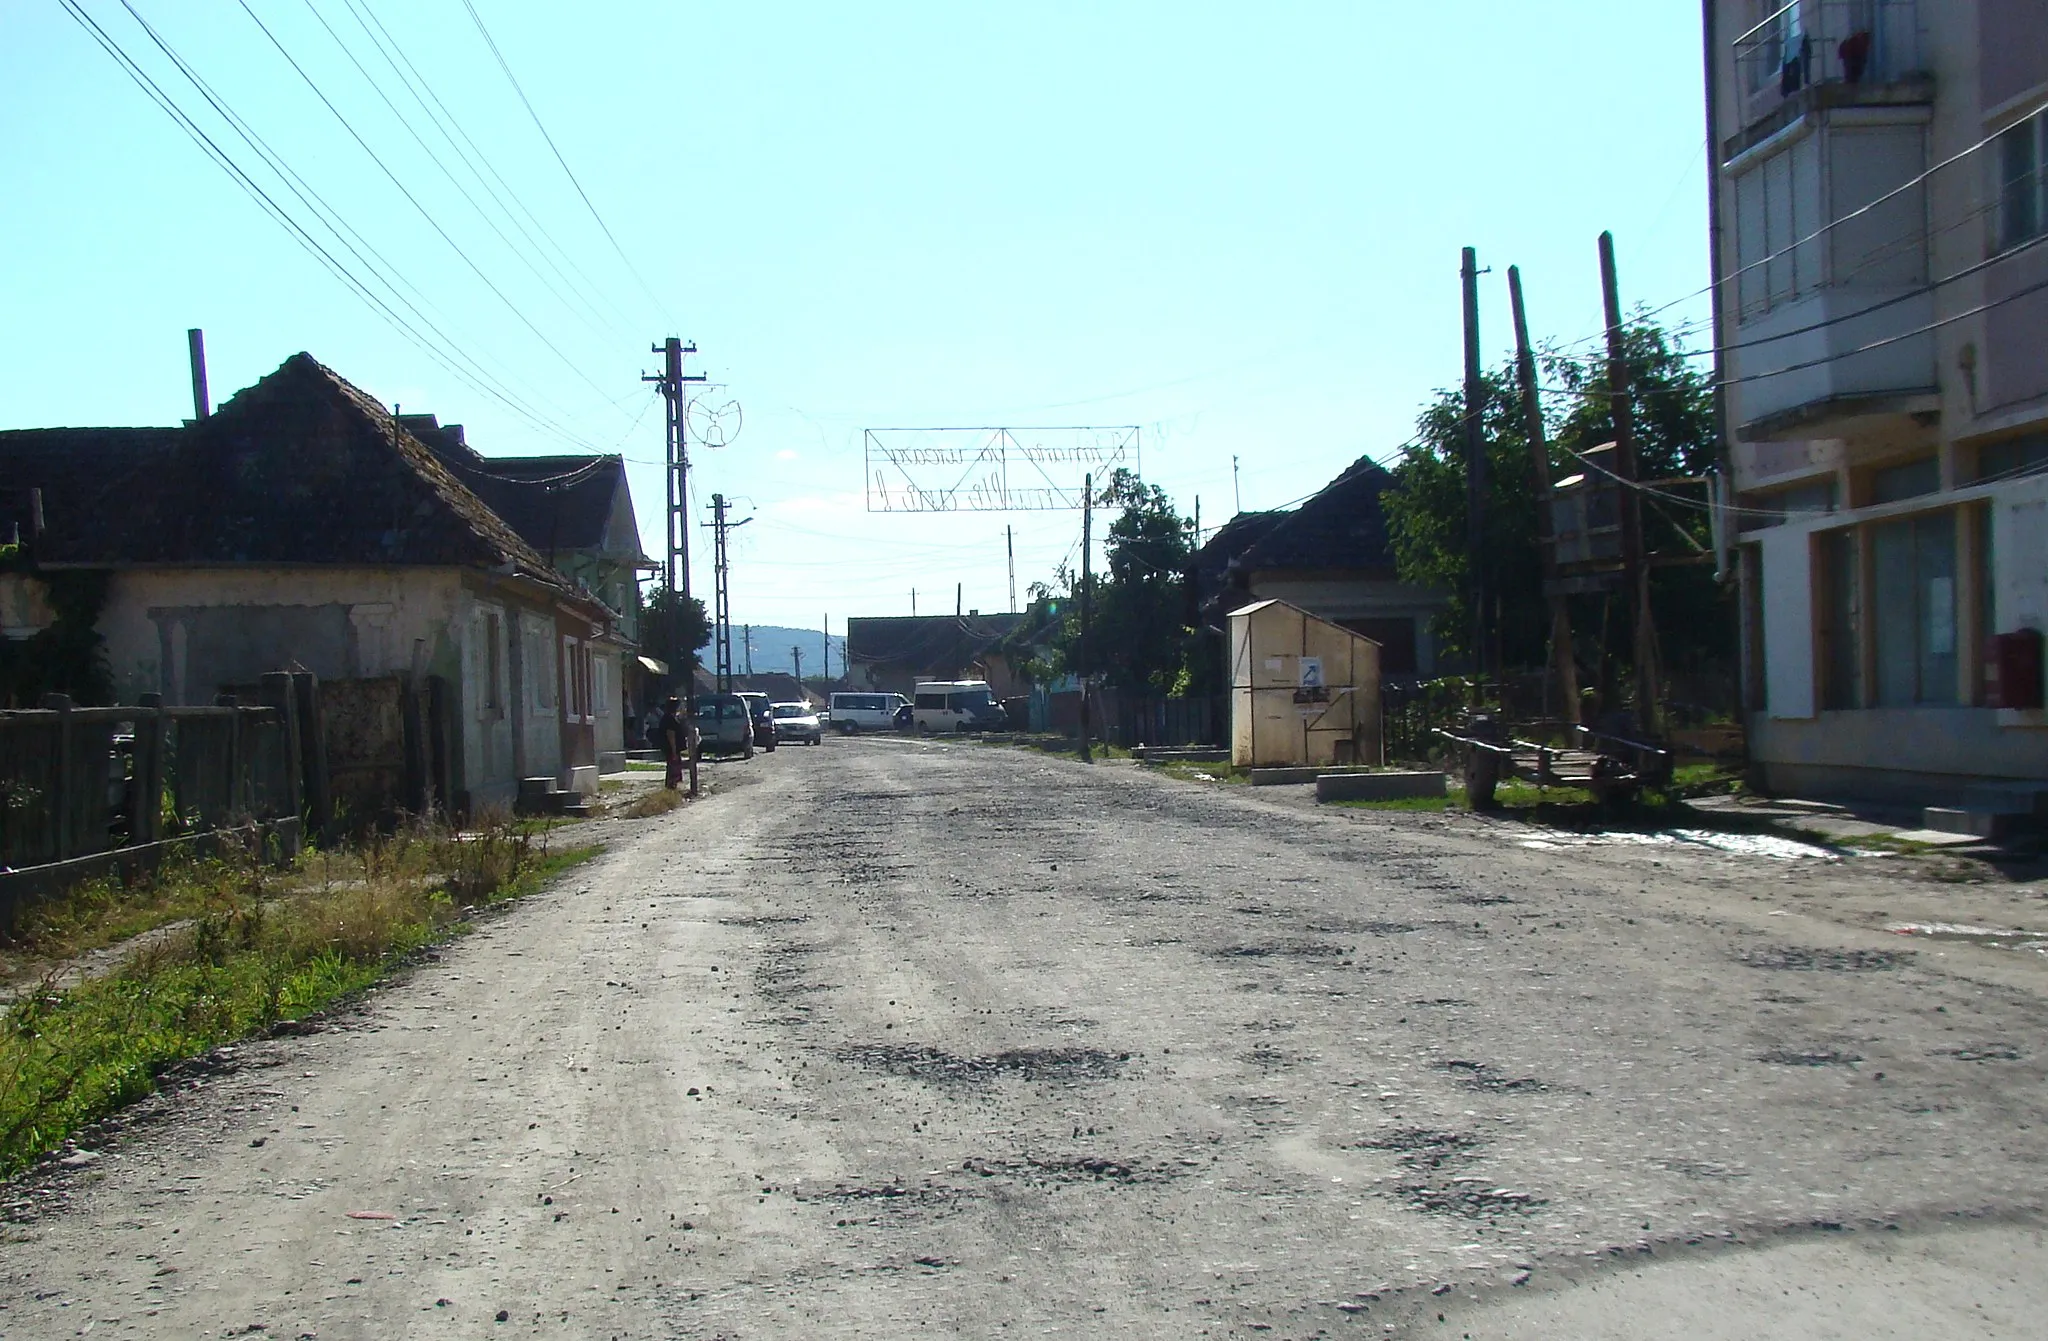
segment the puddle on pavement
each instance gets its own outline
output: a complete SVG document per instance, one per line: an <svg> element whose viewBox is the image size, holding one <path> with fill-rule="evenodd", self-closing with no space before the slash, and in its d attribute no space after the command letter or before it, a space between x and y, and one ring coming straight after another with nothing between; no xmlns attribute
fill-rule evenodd
<svg viewBox="0 0 2048 1341"><path fill-rule="evenodd" d="M1537 850L1562 850L1577 847L1605 845L1674 848L1702 848L1731 855L1760 857L1775 860L1818 859L1828 861L1840 860L1840 855L1816 845L1771 834L1747 834L1698 829L1674 829L1657 831L1613 831L1582 833L1558 830L1544 831L1541 837L1517 840L1520 847Z"/></svg>
<svg viewBox="0 0 2048 1341"><path fill-rule="evenodd" d="M1895 934L1948 942L1973 944L1991 948L2031 951L2048 955L2048 933L1941 922L1897 922L1887 924L1884 929Z"/></svg>

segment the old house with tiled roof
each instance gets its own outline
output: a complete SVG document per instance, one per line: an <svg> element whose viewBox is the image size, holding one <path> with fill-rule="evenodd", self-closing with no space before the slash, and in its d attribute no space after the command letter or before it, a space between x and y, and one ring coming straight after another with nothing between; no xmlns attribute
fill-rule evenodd
<svg viewBox="0 0 2048 1341"><path fill-rule="evenodd" d="M68 571L106 574L96 619L116 702L158 692L171 704L204 703L271 670L302 666L328 682L398 677L411 686L433 685L435 801L464 808L512 801L523 776L552 776L569 785L593 784L597 745L592 647L615 635L616 612L569 579L381 404L302 352L198 422L174 429L65 429L0 431L0 471L13 511L0 528L25 530L23 564L0 578L15 593L0 604L16 618L37 618L35 591ZM35 629L11 627L0 633L18 638Z"/></svg>
<svg viewBox="0 0 2048 1341"><path fill-rule="evenodd" d="M1261 600L1282 599L1320 618L1367 637L1380 645L1381 673L1388 679L1427 677L1440 672L1430 622L1448 606L1445 594L1400 581L1381 503L1382 492L1394 482L1391 472L1364 456L1322 490L1291 511L1239 514L1198 550L1192 564L1193 584L1203 625L1220 628L1231 612Z"/></svg>

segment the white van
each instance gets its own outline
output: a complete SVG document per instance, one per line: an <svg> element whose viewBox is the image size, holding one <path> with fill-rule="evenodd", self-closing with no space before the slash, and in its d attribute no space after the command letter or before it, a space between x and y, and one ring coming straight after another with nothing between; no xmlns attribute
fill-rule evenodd
<svg viewBox="0 0 2048 1341"><path fill-rule="evenodd" d="M1008 718L986 681L972 681L922 682L916 684L913 705L913 717L916 728L922 732L942 731L955 732L1004 729Z"/></svg>
<svg viewBox="0 0 2048 1341"><path fill-rule="evenodd" d="M829 704L830 725L843 734L855 734L864 730L891 731L895 729L896 714L907 702L903 695L892 693L832 693Z"/></svg>

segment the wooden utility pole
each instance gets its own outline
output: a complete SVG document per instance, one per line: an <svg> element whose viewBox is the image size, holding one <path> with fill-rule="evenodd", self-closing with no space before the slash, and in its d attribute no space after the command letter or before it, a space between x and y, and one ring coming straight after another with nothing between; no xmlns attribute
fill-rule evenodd
<svg viewBox="0 0 2048 1341"><path fill-rule="evenodd" d="M1661 731L1657 640L1650 599L1650 570L1645 553L1637 456L1632 423L1631 384L1611 231L1602 233L1598 241L1607 332L1609 393L1616 440L1615 471L1621 478L1620 501L1625 575L1633 609L1633 649L1635 692L1634 721L1637 731L1652 737Z"/></svg>
<svg viewBox="0 0 2048 1341"><path fill-rule="evenodd" d="M1483 547L1486 480L1486 463L1482 420L1485 390L1481 368L1476 250L1466 246L1462 254L1464 362L1463 433L1466 472L1468 572L1473 667L1476 681L1483 681L1489 667L1489 625L1487 607L1488 596Z"/></svg>
<svg viewBox="0 0 2048 1341"><path fill-rule="evenodd" d="M1088 650L1091 610L1092 563L1091 559L1092 477L1091 473L1084 477L1084 512L1081 551L1082 570L1080 600L1081 608L1081 622L1078 646L1078 662L1080 670L1080 752L1083 763L1092 763L1088 685Z"/></svg>
<svg viewBox="0 0 2048 1341"><path fill-rule="evenodd" d="M1580 704L1567 595L1558 587L1554 527L1552 478L1535 361L1529 339L1523 293L1518 267L1511 265L1507 271L1517 352L1517 370L1538 510L1538 542L1541 556L1545 590L1551 617L1551 659L1563 706L1562 718L1569 726L1580 723Z"/></svg>

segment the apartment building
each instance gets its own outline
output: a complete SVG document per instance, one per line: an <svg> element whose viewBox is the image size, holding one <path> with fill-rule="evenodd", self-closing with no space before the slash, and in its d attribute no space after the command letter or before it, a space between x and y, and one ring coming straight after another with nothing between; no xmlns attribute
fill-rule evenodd
<svg viewBox="0 0 2048 1341"><path fill-rule="evenodd" d="M2042 711L2041 638L2048 625L2048 0L1709 0L1707 25L1718 324L1744 616L1744 656L1752 760L1773 790L1937 805L1950 827L1988 828L2000 813L2031 809L2048 790L2048 715Z"/></svg>

